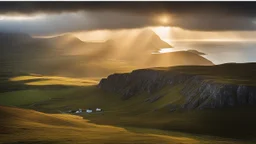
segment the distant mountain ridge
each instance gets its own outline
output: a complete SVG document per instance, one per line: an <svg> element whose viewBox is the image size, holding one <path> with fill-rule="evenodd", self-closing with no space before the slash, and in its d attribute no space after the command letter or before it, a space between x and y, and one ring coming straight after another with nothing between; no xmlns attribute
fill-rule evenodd
<svg viewBox="0 0 256 144"><path fill-rule="evenodd" d="M13 38L11 39L15 38L17 39L20 38L32 38L29 34L23 33L14 33L0 32L0 36L1 40L3 38Z"/></svg>
<svg viewBox="0 0 256 144"><path fill-rule="evenodd" d="M197 51L198 50L195 50L191 49L186 51L200 55L207 55L205 53Z"/></svg>
<svg viewBox="0 0 256 144"><path fill-rule="evenodd" d="M155 54L151 55L151 56L147 63L149 64L149 67L166 67L170 66L187 65L205 65L205 66L209 65L214 65L213 63L205 58L198 55L199 54L192 53L188 51L176 51L178 52L174 52L159 54Z"/></svg>
<svg viewBox="0 0 256 144"><path fill-rule="evenodd" d="M104 42L85 42L72 35L63 35L50 38L33 38L27 34L17 33L0 33L0 48L1 52L0 57L2 67L1 71L19 71L30 72L49 75L74 76L105 76L118 71L128 71L135 68L121 68L126 66L139 67L165 66L180 65L213 65L210 61L198 55L187 52L174 53L159 55L151 55L152 52L166 47L171 48L172 46L161 40L159 36L155 34L152 30L145 29L141 31L130 31L117 34L110 39ZM124 61L127 64L123 64Z"/></svg>

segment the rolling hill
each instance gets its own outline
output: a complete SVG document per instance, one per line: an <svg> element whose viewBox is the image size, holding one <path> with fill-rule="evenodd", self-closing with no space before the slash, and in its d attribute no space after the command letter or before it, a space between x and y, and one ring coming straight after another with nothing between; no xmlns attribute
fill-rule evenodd
<svg viewBox="0 0 256 144"><path fill-rule="evenodd" d="M0 143L7 143L11 144L20 143L42 143L46 144L51 143L66 143L64 144L73 143L153 143L180 143L189 144L193 143L195 144L200 142L192 138L168 136L164 136L153 134L141 134L130 132L122 128L110 126L98 125L90 123L78 116L74 116L65 114L48 114L37 112L32 110L28 110L16 108L0 106L0 115L2 116L0 120Z"/></svg>
<svg viewBox="0 0 256 144"><path fill-rule="evenodd" d="M232 139L228 139L216 137L192 135L190 134L164 131L151 129L144 129L140 128L128 127L124 128L106 125L99 125L91 123L87 120L85 120L81 117L67 114L48 114L39 112L32 110L10 107L0 106L0 115L2 116L0 120L0 143L6 144L29 143L56 144L91 143L97 144L104 143L142 143L153 144L157 143L170 144L235 144L251 144L254 142L249 142Z"/></svg>
<svg viewBox="0 0 256 144"><path fill-rule="evenodd" d="M136 70L130 73L110 75L107 79L102 79L99 85L81 85L84 80L44 76L39 77L35 75L10 77L0 83L5 86L10 90L0 93L0 105L15 106L32 109L43 112L54 113L66 113L70 110L76 110L80 108L90 108L94 109L99 107L104 110L104 114L89 114L83 113L79 115L94 122L92 123L114 125L124 127L131 127L175 131L217 136L247 140L255 140L256 119L255 114L255 63L250 63L246 64L228 64L212 66L188 66L164 67ZM73 85L69 85L68 81L72 81Z"/></svg>

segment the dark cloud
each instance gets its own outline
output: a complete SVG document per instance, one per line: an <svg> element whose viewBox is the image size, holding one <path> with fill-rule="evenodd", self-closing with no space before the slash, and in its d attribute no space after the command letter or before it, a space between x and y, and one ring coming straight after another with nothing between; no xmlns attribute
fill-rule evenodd
<svg viewBox="0 0 256 144"><path fill-rule="evenodd" d="M99 12L77 12L75 13L66 13L47 15L42 16L37 19L25 20L21 21L17 20L4 20L0 21L0 31L9 32L15 32L28 33L34 35L51 35L65 33L70 32L74 32L104 29L120 29L139 28L147 26L153 24L152 18L145 16L141 16L128 13L104 12L105 13Z"/></svg>
<svg viewBox="0 0 256 144"><path fill-rule="evenodd" d="M171 19L167 25L179 27L190 30L212 31L247 30L256 30L256 24L254 23L256 16L256 2L0 2L0 15L11 15L15 14L30 15L41 13L48 15L46 17L36 20L29 20L20 22L9 20L4 20L0 21L0 31L14 31L25 32L37 35L54 34L86 30L108 29L138 28L148 26L158 26L162 24L154 18L162 14L170 15Z"/></svg>
<svg viewBox="0 0 256 144"><path fill-rule="evenodd" d="M98 11L107 10L116 11L139 12L142 14L151 14L164 12L171 13L185 14L186 13L221 13L225 15L229 14L234 15L238 15L255 16L256 8L255 10L256 4L255 2L1 2L0 9L0 13L9 13L13 12L16 13L29 14L39 12L52 13L67 12L85 10L94 10Z"/></svg>

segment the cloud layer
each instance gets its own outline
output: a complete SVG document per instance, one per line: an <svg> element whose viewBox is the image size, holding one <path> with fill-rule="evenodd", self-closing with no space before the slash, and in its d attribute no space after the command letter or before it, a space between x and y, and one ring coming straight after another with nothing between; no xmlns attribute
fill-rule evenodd
<svg viewBox="0 0 256 144"><path fill-rule="evenodd" d="M0 2L0 15L4 16L25 15L33 18L25 20L0 19L0 31L7 31L24 32L36 35L46 35L80 31L110 29L118 29L137 28L149 26L156 26L163 25L156 19L163 15L170 17L170 22L165 25L191 30L208 31L247 31L256 30L256 26L255 22L256 18L256 3L252 2L172 2Z"/></svg>
<svg viewBox="0 0 256 144"><path fill-rule="evenodd" d="M83 10L89 10L102 11L109 10L118 12L122 11L131 12L137 13L138 12L145 14L149 14L164 12L176 14L201 13L214 13L234 15L250 16L254 17L256 12L255 8L256 4L255 2L1 2L0 9L0 13L4 14L9 13L13 13L30 14L43 12L44 13L52 13L69 12L73 12Z"/></svg>

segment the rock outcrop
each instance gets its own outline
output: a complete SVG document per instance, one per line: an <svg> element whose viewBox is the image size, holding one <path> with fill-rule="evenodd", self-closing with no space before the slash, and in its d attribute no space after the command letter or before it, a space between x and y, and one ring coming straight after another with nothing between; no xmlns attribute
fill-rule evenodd
<svg viewBox="0 0 256 144"><path fill-rule="evenodd" d="M101 89L112 92L116 93L121 94L123 99L128 99L133 96L140 93L146 92L150 94L158 91L167 86L171 86L182 85L182 89L179 93L184 97L185 101L180 107L186 109L194 109L217 108L228 107L232 106L243 105L256 105L256 87L252 85L240 84L236 84L224 82L219 82L214 79L210 79L206 76L201 74L191 74L173 70L163 70L143 69L141 70L136 70L130 73L120 74L113 74L104 79L101 80L98 86Z"/></svg>

